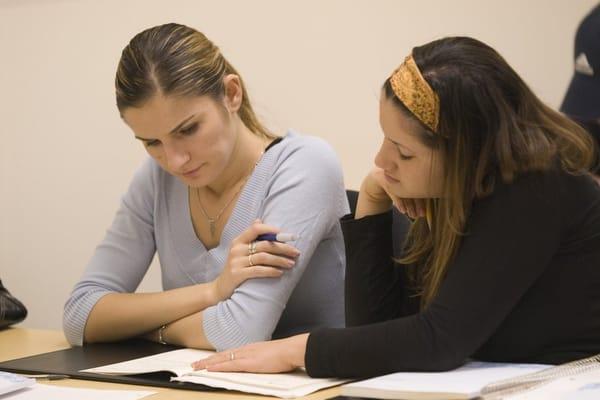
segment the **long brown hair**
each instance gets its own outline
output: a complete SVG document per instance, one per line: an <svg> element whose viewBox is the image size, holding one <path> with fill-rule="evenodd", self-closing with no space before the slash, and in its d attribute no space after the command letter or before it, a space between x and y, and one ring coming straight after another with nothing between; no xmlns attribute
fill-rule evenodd
<svg viewBox="0 0 600 400"><path fill-rule="evenodd" d="M127 107L140 107L156 93L177 96L197 96L208 95L217 100L223 99L224 91L223 78L229 74L239 75L235 69L223 56L218 48L202 33L192 28L180 24L170 23L153 27L138 33L123 50L118 66L115 81L117 106L121 114ZM244 124L255 134L270 138L276 137L259 122L252 108L246 88L240 76L243 94L242 103L238 113Z"/></svg>
<svg viewBox="0 0 600 400"><path fill-rule="evenodd" d="M572 174L587 173L594 159L593 144L588 134L576 123L542 103L519 76L495 50L480 41L466 37L448 37L412 49L413 57L422 75L439 97L440 107L438 132L434 133L418 120L395 95L389 79L384 83L384 92L419 128L416 134L426 146L437 149L444 173L443 194L440 198L427 201L432 214L431 227L423 217L413 223L406 239L404 256L399 262L403 264L414 264L410 274L420 290L422 307L427 306L435 296L460 245L470 211L473 201L491 194L497 182L511 183L519 174L547 170L557 163L565 171Z"/></svg>

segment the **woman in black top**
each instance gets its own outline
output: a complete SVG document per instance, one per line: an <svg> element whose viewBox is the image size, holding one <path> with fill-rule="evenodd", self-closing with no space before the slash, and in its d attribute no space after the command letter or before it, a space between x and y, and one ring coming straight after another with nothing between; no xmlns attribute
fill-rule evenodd
<svg viewBox="0 0 600 400"><path fill-rule="evenodd" d="M342 219L347 253L346 300L347 329L324 329L269 343L258 343L222 353L196 363L193 367L219 371L279 372L304 366L311 377L363 377L402 371L441 371L459 367L468 357L487 361L559 363L600 353L600 190L587 172L594 155L591 139L578 125L542 103L498 53L486 45L469 37L444 38L416 48L384 84L380 106L380 121L384 136L374 167L361 186L356 214ZM392 256L392 205L414 217L400 259Z"/></svg>

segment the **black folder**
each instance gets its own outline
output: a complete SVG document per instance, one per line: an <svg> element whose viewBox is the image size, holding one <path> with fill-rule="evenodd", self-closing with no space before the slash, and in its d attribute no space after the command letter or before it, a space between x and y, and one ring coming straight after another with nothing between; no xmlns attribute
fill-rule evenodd
<svg viewBox="0 0 600 400"><path fill-rule="evenodd" d="M160 344L143 340L131 340L115 343L106 343L88 344L82 347L75 347L18 359L0 362L0 371L28 374L55 374L66 375L71 378L120 383L174 388L192 390L208 391L221 390L203 385L185 382L169 381L173 374L166 372L149 373L123 376L119 376L80 372L82 370L125 361L178 349L178 347Z"/></svg>

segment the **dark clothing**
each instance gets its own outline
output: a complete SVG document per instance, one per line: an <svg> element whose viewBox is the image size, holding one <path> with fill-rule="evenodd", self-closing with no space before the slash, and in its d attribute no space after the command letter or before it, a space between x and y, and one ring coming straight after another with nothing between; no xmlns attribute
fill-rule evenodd
<svg viewBox="0 0 600 400"><path fill-rule="evenodd" d="M392 262L392 212L356 219L345 217L342 221L347 253L346 293L347 329L320 329L309 335L305 363L310 376L366 377L401 371L441 371L457 367L470 358L488 361L513 362L560 363L600 353L600 187L588 176L572 176L560 171L526 174L511 184L499 184L490 196L474 202L462 242L436 297L426 309L419 313L419 299L412 297L406 286L405 268Z"/></svg>
<svg viewBox="0 0 600 400"><path fill-rule="evenodd" d="M597 175L600 175L600 120L584 120L576 118L573 118L573 120L583 127L592 137L594 141L595 153L595 160L591 170Z"/></svg>

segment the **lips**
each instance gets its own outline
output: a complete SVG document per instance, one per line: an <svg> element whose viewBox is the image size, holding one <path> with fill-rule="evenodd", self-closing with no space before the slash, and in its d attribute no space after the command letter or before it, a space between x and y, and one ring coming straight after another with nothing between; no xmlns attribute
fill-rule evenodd
<svg viewBox="0 0 600 400"><path fill-rule="evenodd" d="M385 178L390 182L394 183L398 183L399 181L386 173L384 173Z"/></svg>
<svg viewBox="0 0 600 400"><path fill-rule="evenodd" d="M200 166L196 168L182 173L183 176L188 177L194 176L200 169L203 166Z"/></svg>

